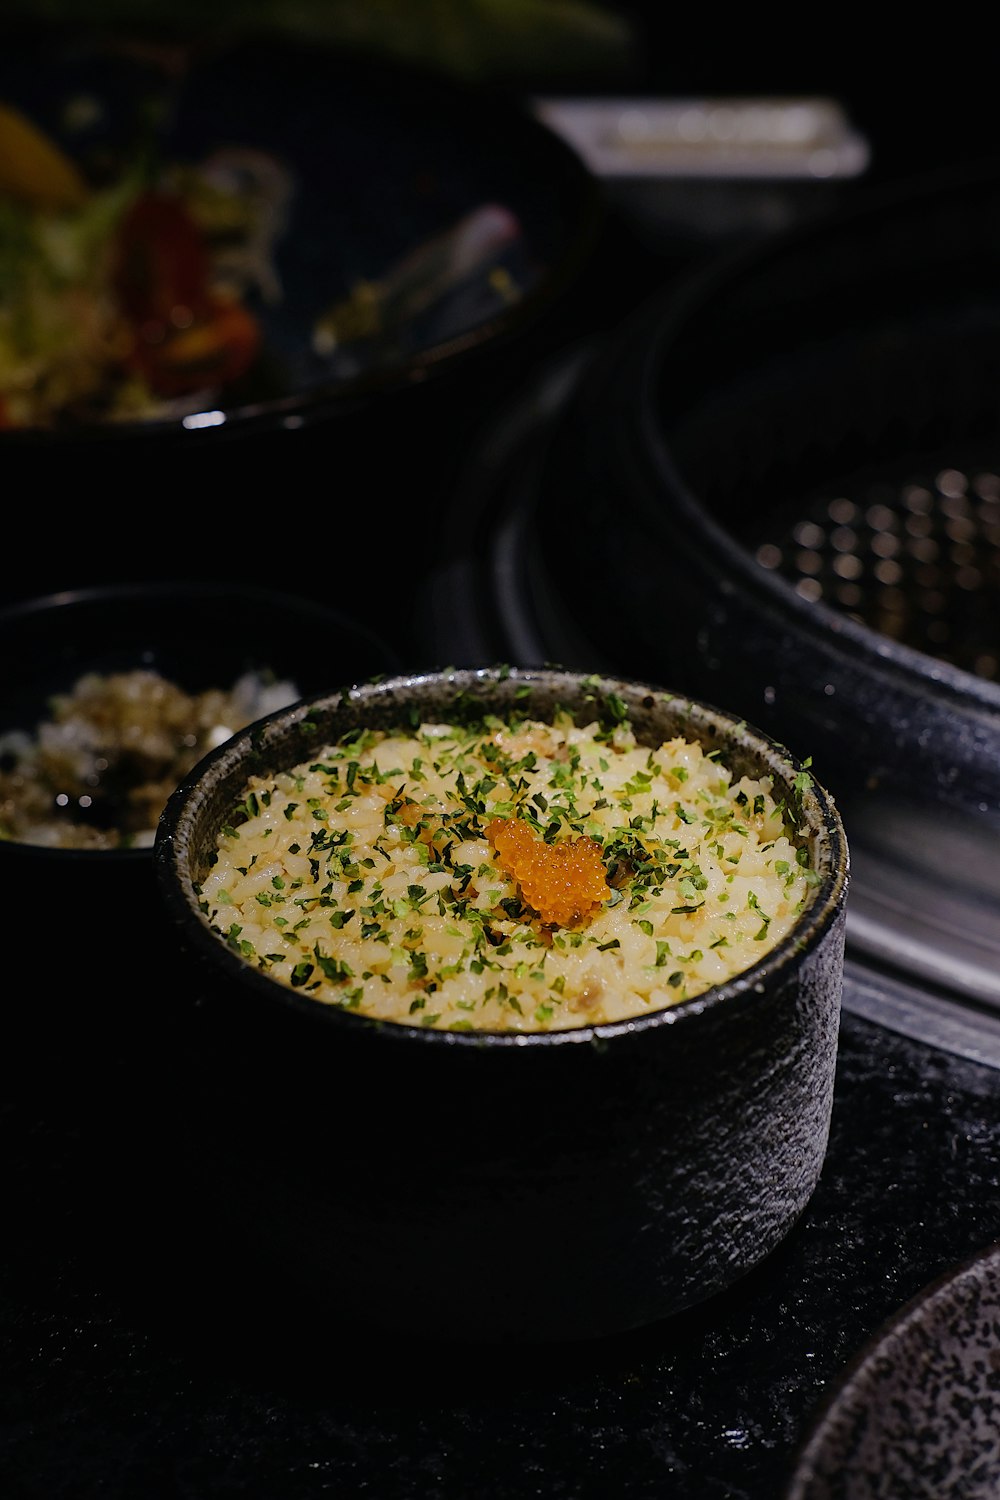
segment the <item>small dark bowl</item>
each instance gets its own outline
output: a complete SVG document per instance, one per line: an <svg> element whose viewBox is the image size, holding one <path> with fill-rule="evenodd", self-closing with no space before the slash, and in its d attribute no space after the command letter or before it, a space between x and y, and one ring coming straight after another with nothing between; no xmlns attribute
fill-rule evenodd
<svg viewBox="0 0 1000 1500"><path fill-rule="evenodd" d="M104 586L30 598L0 610L0 731L33 731L49 717L50 696L69 691L84 672L114 673L140 667L152 669L192 694L213 687L228 689L244 671L271 672L306 696L399 668L396 649L365 625L316 602L236 580L205 581L180 580ZM10 1009L6 1017L7 1058L16 1076L28 1060L45 1058L40 1077L49 1095L60 1089L67 1073L89 1077L88 1089L98 1095L101 1086L93 1066L154 1025L157 984L169 967L169 956L156 941L152 848L70 849L0 838L0 886L11 909L17 911L17 966L27 981L32 1003ZM136 1004L135 975L142 973L142 1002Z"/></svg>
<svg viewBox="0 0 1000 1500"><path fill-rule="evenodd" d="M739 977L681 1004L628 1021L540 1033L439 1031L380 1022L316 1002L252 969L211 930L199 908L199 885L212 863L217 833L239 799L249 772L289 768L350 727L412 725L412 718L525 710L543 719L563 705L583 724L594 718L595 695L616 694L626 704L640 744L681 734L715 750L736 772L773 775L776 796L791 795L799 766L783 748L724 713L641 684L551 670L521 671L493 668L403 676L328 696L272 716L206 758L172 796L160 821L154 856L160 891L187 973L174 1007L188 1016L179 1085L179 1131L241 1256L257 1253L276 1281L307 1286L310 1297L370 1323L419 1335L490 1341L574 1338L625 1331L669 1315L726 1287L768 1254L792 1228L815 1188L827 1146L839 1021L848 854L839 814L815 783L802 802L801 830L821 883L788 939Z"/></svg>

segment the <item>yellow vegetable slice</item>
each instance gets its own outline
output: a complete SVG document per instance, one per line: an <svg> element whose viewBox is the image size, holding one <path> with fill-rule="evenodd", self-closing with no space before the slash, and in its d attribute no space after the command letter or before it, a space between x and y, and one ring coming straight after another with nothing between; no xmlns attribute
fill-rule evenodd
<svg viewBox="0 0 1000 1500"><path fill-rule="evenodd" d="M88 190L85 181L73 163L52 141L17 109L0 101L0 191L39 207L60 210L80 207L87 200Z"/></svg>

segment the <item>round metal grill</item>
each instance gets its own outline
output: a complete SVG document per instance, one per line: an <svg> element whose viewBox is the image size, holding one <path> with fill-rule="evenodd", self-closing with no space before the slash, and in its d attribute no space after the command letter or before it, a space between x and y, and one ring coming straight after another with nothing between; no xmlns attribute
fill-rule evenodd
<svg viewBox="0 0 1000 1500"><path fill-rule="evenodd" d="M802 506L799 517L752 540L757 562L789 579L803 598L841 609L872 630L983 678L1000 681L1000 471L966 466L914 472L900 481L870 478L817 495Z"/></svg>

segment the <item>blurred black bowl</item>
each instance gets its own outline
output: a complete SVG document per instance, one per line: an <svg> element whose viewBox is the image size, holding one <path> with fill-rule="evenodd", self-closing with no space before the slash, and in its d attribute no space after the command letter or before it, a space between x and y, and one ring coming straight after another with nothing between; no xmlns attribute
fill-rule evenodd
<svg viewBox="0 0 1000 1500"><path fill-rule="evenodd" d="M138 417L55 391L47 419L13 425L45 426L63 439L95 425L120 437L137 427L144 437L310 422L358 394L419 382L469 353L529 325L566 284L586 253L598 218L598 190L577 156L527 111L444 79L388 64L377 65L291 41L157 47L73 31L8 40L0 57L0 105L17 110L74 164L92 201L112 188L124 198L108 208L102 243L120 244L122 212L147 191L170 194L194 223L209 261L207 280L235 291L261 331L260 356L242 373L198 384L199 367L192 367L186 390L153 392L152 410ZM144 256L114 282L119 308L130 314L140 270L149 280L142 309L151 318L169 309L161 299L171 293L180 304L196 279L173 221L157 219L125 239ZM8 203L24 203L25 191L8 185L6 164L0 191ZM87 202L51 210L68 214L71 228ZM186 329L161 329L161 347ZM168 366L175 375L189 367L178 355ZM131 330L142 349L142 327Z"/></svg>
<svg viewBox="0 0 1000 1500"><path fill-rule="evenodd" d="M23 395L45 389L46 374L0 367L0 455L7 483L58 494L65 520L39 549L34 515L14 512L10 542L24 547L24 580L6 585L22 594L146 574L154 565L147 542L149 519L170 526L197 502L199 533L221 555L237 544L232 507L263 502L268 517L293 476L302 495L301 523L311 525L317 504L330 521L326 536L343 544L360 524L344 501L344 473L359 475L374 512L397 502L399 478L421 472L424 488L446 482L445 469L475 402L515 378L587 262L601 217L599 190L576 155L526 110L448 80L389 64L373 65L293 41L154 47L66 27L54 32L23 29L0 48L0 107L11 106L59 146L93 187L142 170L154 187L179 169L188 174L182 202L190 207L192 173L217 196L197 221L241 308L260 332L259 352L245 369L237 362L221 382L202 375L186 339L192 274L184 240L158 220L127 236L150 286L126 279L137 304L128 321L131 358L171 386L180 367L192 387L166 394L154 412L109 420L99 395L68 401L54 382L49 412L25 411ZM313 591L332 601L336 568L314 570ZM208 213L237 219L238 231L208 228ZM205 312L215 347L231 347ZM19 321L36 304L19 293ZM279 520L286 541L292 518L283 511ZM122 572L111 572L113 555L125 558ZM73 344L64 330L56 350Z"/></svg>
<svg viewBox="0 0 1000 1500"><path fill-rule="evenodd" d="M820 883L788 936L744 973L693 998L631 1020L552 1031L441 1030L378 1020L316 999L265 975L226 943L201 912L200 885L213 861L219 830L244 798L247 775L291 768L346 731L521 711L545 719L561 706L586 725L609 694L624 705L641 745L677 736L698 741L739 774L774 776L775 796L792 806L799 768L782 748L726 714L642 684L550 670L483 669L393 678L278 712L205 759L175 792L160 823L154 857L161 895L183 966L172 1006L185 1035L177 1077L176 1146L207 1191L211 1215L195 1214L203 1241L212 1223L232 1253L261 1260L254 1300L264 1303L276 1286L299 1285L315 1307L415 1335L491 1340L572 1338L628 1330L700 1301L743 1275L787 1235L815 1188L828 1141L840 1005L848 855L838 814L818 785L807 791L798 825Z"/></svg>

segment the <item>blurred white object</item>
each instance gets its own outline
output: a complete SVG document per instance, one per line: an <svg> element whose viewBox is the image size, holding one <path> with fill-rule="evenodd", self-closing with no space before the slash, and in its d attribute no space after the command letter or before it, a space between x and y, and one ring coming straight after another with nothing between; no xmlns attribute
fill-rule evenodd
<svg viewBox="0 0 1000 1500"><path fill-rule="evenodd" d="M856 130L837 101L824 98L761 98L537 98L531 102L536 117L574 148L592 172L601 178L770 178L820 180L857 177L869 166L870 150L866 138Z"/></svg>

